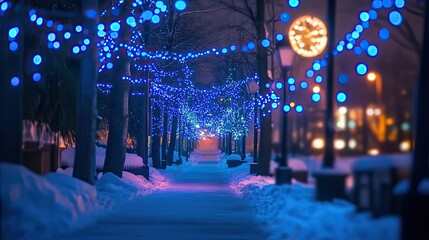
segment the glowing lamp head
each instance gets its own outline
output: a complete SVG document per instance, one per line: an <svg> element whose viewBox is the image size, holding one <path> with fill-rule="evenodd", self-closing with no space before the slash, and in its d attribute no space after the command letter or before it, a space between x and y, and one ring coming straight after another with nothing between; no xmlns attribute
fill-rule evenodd
<svg viewBox="0 0 429 240"><path fill-rule="evenodd" d="M376 74L373 72L371 72L367 74L367 77L368 81L372 81L371 82L376 80Z"/></svg>

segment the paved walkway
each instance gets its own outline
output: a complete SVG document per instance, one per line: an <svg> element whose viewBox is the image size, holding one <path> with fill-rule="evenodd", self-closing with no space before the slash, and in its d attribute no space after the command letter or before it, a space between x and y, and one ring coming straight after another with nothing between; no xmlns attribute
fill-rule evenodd
<svg viewBox="0 0 429 240"><path fill-rule="evenodd" d="M173 185L167 189L138 199L127 205L121 206L118 210L99 220L95 224L77 232L66 236L62 236L57 239L78 239L82 240L91 239L118 239L122 240L129 239L144 240L173 239L178 240L187 239L241 239L245 240L256 239L266 239L267 236L254 221L254 211L243 199L234 195L229 188L223 175L216 162L201 162L196 166L188 168L177 180Z"/></svg>

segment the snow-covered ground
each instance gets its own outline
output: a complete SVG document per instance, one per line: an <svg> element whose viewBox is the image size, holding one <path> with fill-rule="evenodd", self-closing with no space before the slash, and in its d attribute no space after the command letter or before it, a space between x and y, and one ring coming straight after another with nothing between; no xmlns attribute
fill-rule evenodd
<svg viewBox="0 0 429 240"><path fill-rule="evenodd" d="M124 171L121 179L110 173L98 175L95 185L91 185L72 177L73 168L58 169L56 173L51 173L41 176L32 172L23 166L13 164L1 163L0 167L1 219L1 239L7 240L32 239L46 239L50 236L61 234L86 225L92 222L99 216L124 203L157 190L168 187L176 175L192 164L185 162L180 166L172 166L165 170L160 171L150 167L150 177L149 181L142 177ZM141 158L127 155L126 164L133 166L142 166ZM63 155L63 165L73 166L73 162L68 159L74 156L74 152L70 150ZM103 149L97 148L97 165L99 166L102 158L104 162Z"/></svg>
<svg viewBox="0 0 429 240"><path fill-rule="evenodd" d="M380 218L374 218L368 213L360 213L356 212L355 207L352 203L342 200L330 202L320 202L314 200L314 186L300 183L294 181L292 185L285 185L279 186L274 184L275 181L273 177L266 177L249 175L249 166L246 164L235 168L227 169L226 172L230 180L230 186L234 192L242 196L255 206L257 213L257 218L267 229L271 234L270 239L364 239L384 239L388 240L399 239L400 219L395 216L391 216Z"/></svg>

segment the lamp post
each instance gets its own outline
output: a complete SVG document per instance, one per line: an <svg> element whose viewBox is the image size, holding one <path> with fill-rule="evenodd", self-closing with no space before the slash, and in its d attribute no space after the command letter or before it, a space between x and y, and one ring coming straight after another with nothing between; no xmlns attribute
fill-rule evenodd
<svg viewBox="0 0 429 240"><path fill-rule="evenodd" d="M247 92L250 96L250 94L254 95L254 146L253 159L253 163L250 163L250 174L256 174L257 172L257 153L258 133L258 126L257 122L258 114L258 110L257 93L259 89L259 87L256 81L250 81L246 83L247 91Z"/></svg>
<svg viewBox="0 0 429 240"><path fill-rule="evenodd" d="M282 125L281 146L281 158L279 166L276 170L276 184L290 184L292 177L292 169L288 167L287 136L288 119L286 111L283 111ZM283 94L282 98L284 107L286 104L286 94L287 78L287 74L290 70L292 66L295 53L291 47L288 43L284 42L283 44L279 44L275 52L276 54L278 64L282 67L282 74L284 82L283 87Z"/></svg>

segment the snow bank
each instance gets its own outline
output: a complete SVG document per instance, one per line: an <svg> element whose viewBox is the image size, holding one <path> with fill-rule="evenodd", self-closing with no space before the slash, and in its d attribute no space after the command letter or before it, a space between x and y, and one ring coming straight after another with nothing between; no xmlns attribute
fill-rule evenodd
<svg viewBox="0 0 429 240"><path fill-rule="evenodd" d="M368 214L357 213L354 205L346 201L324 202L319 202L314 200L314 190L313 186L297 183L290 185L273 185L274 181L271 177L249 176L247 173L247 169L242 166L228 172L230 179L230 186L236 193L240 194L253 205L256 206L257 214L257 219L264 224L268 231L272 233L269 239L365 239L399 239L399 233L400 223L398 217L387 217L374 219Z"/></svg>
<svg viewBox="0 0 429 240"><path fill-rule="evenodd" d="M49 173L43 176L38 175L20 165L1 163L0 167L1 219L1 239L9 240L32 239L48 239L52 236L63 234L94 221L96 217L106 213L122 204L141 196L166 187L170 185L173 176L178 174L190 164L172 167L171 174L164 174L154 168L150 168L150 182L143 177L124 171L121 179L111 173L100 173L94 186L88 184L72 177L73 171L72 167L63 170L59 168L56 173Z"/></svg>
<svg viewBox="0 0 429 240"><path fill-rule="evenodd" d="M75 148L66 148L68 149L64 149L61 153L61 165L67 167L73 167L74 165L75 152ZM135 154L126 153L125 166L133 166L137 167L143 165L143 159L139 156ZM101 147L96 147L96 166L101 168L102 166L103 168L106 153L106 149Z"/></svg>
<svg viewBox="0 0 429 240"><path fill-rule="evenodd" d="M395 167L402 168L410 168L411 166L411 155L409 154L398 154L394 155L390 155L370 156L366 156L358 158L354 164L352 165L352 169L355 170L365 170L385 168L391 168Z"/></svg>
<svg viewBox="0 0 429 240"><path fill-rule="evenodd" d="M395 195L404 195L409 191L410 185L410 181L409 179L405 179L401 181L395 186L394 191ZM422 180L421 180L418 186L418 192L423 195L429 195L429 179L427 178Z"/></svg>
<svg viewBox="0 0 429 240"><path fill-rule="evenodd" d="M240 155L236 154L232 154L228 156L227 159L228 160L242 160Z"/></svg>
<svg viewBox="0 0 429 240"><path fill-rule="evenodd" d="M92 220L92 216L98 211L99 207L97 199L97 193L94 187L77 179L67 176L54 173L49 173L43 177L32 172L23 166L5 163L1 163L0 167L1 197L2 222L1 227L1 239L43 239L50 235L65 232L69 230L86 224Z"/></svg>
<svg viewBox="0 0 429 240"><path fill-rule="evenodd" d="M421 193L423 195L429 195L429 178L427 178L422 180L421 180L419 184L418 189L419 193Z"/></svg>

